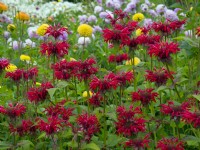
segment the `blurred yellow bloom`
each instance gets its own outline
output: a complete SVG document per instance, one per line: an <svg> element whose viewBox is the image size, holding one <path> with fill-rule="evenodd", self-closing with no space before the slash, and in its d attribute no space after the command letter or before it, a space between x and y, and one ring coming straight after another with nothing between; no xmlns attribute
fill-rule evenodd
<svg viewBox="0 0 200 150"><path fill-rule="evenodd" d="M7 27L7 30L11 32L13 32L16 28L17 27L13 24L9 24Z"/></svg>
<svg viewBox="0 0 200 150"><path fill-rule="evenodd" d="M136 36L140 36L142 33L143 35L143 33L141 29L137 29L136 32Z"/></svg>
<svg viewBox="0 0 200 150"><path fill-rule="evenodd" d="M23 12L19 12L16 14L16 18L22 21L29 21L30 19L30 17L27 13Z"/></svg>
<svg viewBox="0 0 200 150"><path fill-rule="evenodd" d="M82 95L84 98L88 97L88 95L87 91L84 91ZM92 92L90 90L89 92L90 98L92 96Z"/></svg>
<svg viewBox="0 0 200 150"><path fill-rule="evenodd" d="M139 58L138 57L134 57L134 65L136 66L141 62ZM124 64L129 65L133 65L133 59L126 61L126 63Z"/></svg>
<svg viewBox="0 0 200 150"><path fill-rule="evenodd" d="M137 13L133 15L132 20L139 22L143 20L145 18L143 14L141 13Z"/></svg>
<svg viewBox="0 0 200 150"><path fill-rule="evenodd" d="M41 83L37 82L36 81L36 86L41 86Z"/></svg>
<svg viewBox="0 0 200 150"><path fill-rule="evenodd" d="M71 57L70 56L70 61L77 61L77 60Z"/></svg>
<svg viewBox="0 0 200 150"><path fill-rule="evenodd" d="M1 2L0 3L0 12L7 11L8 10L8 6L5 4Z"/></svg>
<svg viewBox="0 0 200 150"><path fill-rule="evenodd" d="M77 30L80 35L80 36L85 37L90 37L92 35L93 29L90 25L85 24L81 24L78 28Z"/></svg>
<svg viewBox="0 0 200 150"><path fill-rule="evenodd" d="M48 24L41 24L43 25L39 26L36 32L38 35L43 36L44 36L49 26Z"/></svg>
<svg viewBox="0 0 200 150"><path fill-rule="evenodd" d="M8 72L13 72L17 70L17 66L13 65L15 64L10 64L4 69Z"/></svg>
<svg viewBox="0 0 200 150"><path fill-rule="evenodd" d="M194 10L193 9L193 7L190 7L190 11Z"/></svg>
<svg viewBox="0 0 200 150"><path fill-rule="evenodd" d="M20 58L20 60L25 61L30 61L31 57L30 59L30 56L26 55L21 55Z"/></svg>

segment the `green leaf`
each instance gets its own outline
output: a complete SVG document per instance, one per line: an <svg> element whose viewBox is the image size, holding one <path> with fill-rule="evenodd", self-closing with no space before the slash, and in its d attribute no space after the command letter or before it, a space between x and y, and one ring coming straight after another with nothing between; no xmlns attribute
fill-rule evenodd
<svg viewBox="0 0 200 150"><path fill-rule="evenodd" d="M86 144L87 145L83 146L83 149L89 150L87 149L94 150L100 150L99 146L97 146L94 142L90 142L92 143Z"/></svg>
<svg viewBox="0 0 200 150"><path fill-rule="evenodd" d="M51 89L47 89L47 90L49 94L51 99L53 99L53 96L58 88L49 88Z"/></svg>
<svg viewBox="0 0 200 150"><path fill-rule="evenodd" d="M36 139L40 139L45 137L46 135L46 133L44 132Z"/></svg>
<svg viewBox="0 0 200 150"><path fill-rule="evenodd" d="M18 142L17 145L19 146L26 147L30 147L35 145L30 141L28 140L22 140Z"/></svg>
<svg viewBox="0 0 200 150"><path fill-rule="evenodd" d="M73 140L67 143L67 144L69 147L76 148L78 147L78 143L75 141Z"/></svg>
<svg viewBox="0 0 200 150"><path fill-rule="evenodd" d="M69 83L65 81L62 81L58 82L59 83L55 86L58 88L64 88L69 85Z"/></svg>
<svg viewBox="0 0 200 150"><path fill-rule="evenodd" d="M0 149L2 150L6 149L5 150L12 148L12 144L4 141L2 142L0 142Z"/></svg>
<svg viewBox="0 0 200 150"><path fill-rule="evenodd" d="M200 101L200 94L198 95L191 95L199 101Z"/></svg>

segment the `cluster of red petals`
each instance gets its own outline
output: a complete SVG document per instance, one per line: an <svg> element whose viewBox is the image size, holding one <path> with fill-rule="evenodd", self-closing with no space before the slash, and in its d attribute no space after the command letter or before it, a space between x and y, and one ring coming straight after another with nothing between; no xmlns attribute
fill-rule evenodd
<svg viewBox="0 0 200 150"><path fill-rule="evenodd" d="M51 135L55 133L59 132L62 127L62 119L61 121L58 117L54 117L50 116L52 117L48 117L48 121L46 122L43 120L39 118L37 121L38 122L37 126L40 131L42 131L46 132L47 135Z"/></svg>
<svg viewBox="0 0 200 150"><path fill-rule="evenodd" d="M121 72L115 75L115 80L117 80L119 85L119 86L123 86L126 85L127 82L131 83L129 82L133 81L134 77L133 72L129 71L127 72Z"/></svg>
<svg viewBox="0 0 200 150"><path fill-rule="evenodd" d="M84 138L86 141L90 141L92 136L96 133L99 132L100 126L99 122L96 116L95 115L91 115L84 113L86 114L82 114L78 116L77 121L79 128L79 130L83 132L84 136Z"/></svg>
<svg viewBox="0 0 200 150"><path fill-rule="evenodd" d="M68 52L69 44L67 42L63 41L61 42L55 42L57 43L50 42L46 43L42 43L40 47L41 47L40 53L41 51L42 55L46 55L49 56L54 55L58 58L62 58L64 55L68 54Z"/></svg>
<svg viewBox="0 0 200 150"><path fill-rule="evenodd" d="M154 44L160 42L160 36L158 35L150 35L152 36L143 34L139 36L135 39L137 44L144 45Z"/></svg>
<svg viewBox="0 0 200 150"><path fill-rule="evenodd" d="M19 82L23 77L23 73L25 72L21 69L18 69L13 72L7 72L5 78L9 78L16 82Z"/></svg>
<svg viewBox="0 0 200 150"><path fill-rule="evenodd" d="M38 77L38 71L37 67L32 67L34 68L31 68L23 72L23 79L29 80L27 79L34 79L37 75Z"/></svg>
<svg viewBox="0 0 200 150"><path fill-rule="evenodd" d="M174 54L178 52L179 50L180 52L180 50L177 43L171 42L172 43L165 42L162 42L158 43L152 44L149 46L148 53L151 57L154 56L158 57L158 61L159 60L163 62L169 62L171 61L171 57L170 54L174 53Z"/></svg>
<svg viewBox="0 0 200 150"><path fill-rule="evenodd" d="M188 110L189 104L188 102L185 102L180 105L175 105L173 101L168 101L168 103L166 104L161 104L161 112L164 114L170 115L171 117L172 118L176 118L174 119L180 118L183 114L185 110L186 112L187 108Z"/></svg>
<svg viewBox="0 0 200 150"><path fill-rule="evenodd" d="M152 26L152 27L155 31L156 32L160 32L165 35L171 34L172 33L176 30L180 29L182 25L186 23L186 21L184 20L180 21L166 21L165 23L159 22L154 22Z"/></svg>
<svg viewBox="0 0 200 150"><path fill-rule="evenodd" d="M27 91L27 96L30 101L36 103L37 103L46 99L48 93L47 89L53 88L53 85L49 82L46 82L42 83L40 87L37 88L37 87L30 88L28 92Z"/></svg>
<svg viewBox="0 0 200 150"><path fill-rule="evenodd" d="M125 147L129 147L135 149L144 149L148 147L149 147L149 142L150 142L149 138L150 138L149 134L148 134L142 139L143 138L131 139L126 142L125 143Z"/></svg>
<svg viewBox="0 0 200 150"><path fill-rule="evenodd" d="M46 32L45 35L52 36L56 39L60 36L63 35L63 32L67 32L68 31L66 27L61 27L58 23L58 25L51 26L51 25L48 27Z"/></svg>
<svg viewBox="0 0 200 150"><path fill-rule="evenodd" d="M147 80L151 82L156 82L154 83L158 86L165 85L168 79L172 76L173 72L171 72L169 73L165 68L157 69L155 67L153 71L149 70L146 71L147 74L145 75L146 79Z"/></svg>
<svg viewBox="0 0 200 150"><path fill-rule="evenodd" d="M100 79L95 76L90 83L90 89L95 90L97 90L99 92L104 92L111 89L116 89L119 83L117 79L116 81L115 75L114 73L110 73L107 75L103 77L105 78L101 79Z"/></svg>
<svg viewBox="0 0 200 150"><path fill-rule="evenodd" d="M0 74L2 70L6 68L9 64L9 60L8 60L5 58L0 58Z"/></svg>
<svg viewBox="0 0 200 150"><path fill-rule="evenodd" d="M157 101L155 99L158 95L158 93L157 92L153 92L154 89L150 88L148 88L143 90L139 89L137 92L133 92L132 95L132 99L133 103L135 101L140 101L144 107L145 106L148 105L151 101L155 101L153 102Z"/></svg>
<svg viewBox="0 0 200 150"><path fill-rule="evenodd" d="M89 100L90 105L95 106L93 107L97 107L100 106L101 102L103 99L103 98L100 93L96 93L92 95L92 96Z"/></svg>
<svg viewBox="0 0 200 150"><path fill-rule="evenodd" d="M26 135L24 134L35 133L37 129L37 128L32 121L28 120L22 120L22 123L16 127L15 126L15 125L10 124L10 127L9 128L11 133L16 133L20 135L21 136Z"/></svg>
<svg viewBox="0 0 200 150"><path fill-rule="evenodd" d="M147 129L145 127L145 123L146 121L144 119L137 116L135 115L142 113L138 107L133 110L131 106L129 110L128 110L123 106L119 106L117 109L117 120L116 125L117 133L126 136L131 136L137 134L139 132L143 132Z"/></svg>
<svg viewBox="0 0 200 150"><path fill-rule="evenodd" d="M165 138L161 139L159 142L158 140L157 147L158 149L161 150L184 150L184 145L183 141L179 141L179 139L175 138L169 138L171 139Z"/></svg>
<svg viewBox="0 0 200 150"><path fill-rule="evenodd" d="M124 61L129 59L129 57L127 53L123 53L123 54L116 55L112 54L108 57L108 61L111 63L122 63Z"/></svg>
<svg viewBox="0 0 200 150"><path fill-rule="evenodd" d="M26 112L26 107L22 104L18 103L14 104L10 103L7 105L10 107L5 108L7 107L0 106L0 113L4 114L10 117L10 118L14 118L18 117L22 115Z"/></svg>
<svg viewBox="0 0 200 150"><path fill-rule="evenodd" d="M103 31L103 37L105 42L117 43L121 45L128 45L129 41L130 43L130 39L129 37L131 33L132 32L130 32L128 27L124 27L124 26L119 24L115 24L114 26L113 24L113 29L111 29L105 28Z"/></svg>
<svg viewBox="0 0 200 150"><path fill-rule="evenodd" d="M199 38L200 34L200 27L197 27L196 32L196 34Z"/></svg>
<svg viewBox="0 0 200 150"><path fill-rule="evenodd" d="M63 121L67 122L69 119L69 117L73 115L73 113L72 113L74 109L72 108L65 108L64 105L66 102L66 100L64 100L58 103L54 106L50 106L44 110L48 113L47 114L53 117L59 117L59 116L61 117Z"/></svg>
<svg viewBox="0 0 200 150"><path fill-rule="evenodd" d="M200 127L200 111L190 112L189 110L185 110L182 115L182 119L186 121L188 123L193 125L193 127L198 128Z"/></svg>

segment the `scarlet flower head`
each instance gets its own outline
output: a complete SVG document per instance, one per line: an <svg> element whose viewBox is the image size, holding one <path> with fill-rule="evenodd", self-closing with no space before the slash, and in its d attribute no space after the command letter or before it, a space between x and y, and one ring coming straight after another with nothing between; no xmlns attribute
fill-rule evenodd
<svg viewBox="0 0 200 150"><path fill-rule="evenodd" d="M147 129L145 127L145 123L146 121L142 118L138 117L137 115L142 113L138 107L133 110L131 105L130 110L125 110L127 109L123 106L118 106L117 110L117 120L116 125L117 133L126 136L131 136L137 134L139 132L143 132Z"/></svg>
<svg viewBox="0 0 200 150"><path fill-rule="evenodd" d="M53 85L49 82L43 82L40 87L36 88L37 87L32 88L31 87L27 93L27 96L30 101L36 103L41 102L39 101L44 101L47 97L48 92L47 89L53 88Z"/></svg>
<svg viewBox="0 0 200 150"><path fill-rule="evenodd" d="M134 77L133 72L129 71L127 72L121 72L116 74L115 78L118 82L120 86L125 86L129 81L129 84L132 80L133 82Z"/></svg>
<svg viewBox="0 0 200 150"><path fill-rule="evenodd" d="M41 51L42 55L46 55L49 56L54 55L58 57L56 58L61 58L65 55L69 53L68 52L69 44L67 42L63 41L61 42L51 43L53 42L43 43L41 44L41 48L40 53Z"/></svg>
<svg viewBox="0 0 200 150"><path fill-rule="evenodd" d="M153 102L157 101L155 99L158 95L158 93L157 92L153 92L154 89L150 88L148 88L143 90L139 89L137 92L133 92L132 95L132 99L133 103L135 101L140 101L143 106L147 106L151 101L155 101Z"/></svg>
<svg viewBox="0 0 200 150"><path fill-rule="evenodd" d="M159 43L151 44L149 47L148 53L152 58L152 56L156 56L158 59L159 60L163 62L164 63L170 63L171 61L171 56L169 55L177 53L177 52L181 50L178 48L178 44L173 42L170 43L166 42L161 42Z"/></svg>
<svg viewBox="0 0 200 150"><path fill-rule="evenodd" d="M25 80L30 79L35 79L38 75L38 71L37 67L35 67L28 69L28 70L23 72L23 79L27 79Z"/></svg>
<svg viewBox="0 0 200 150"><path fill-rule="evenodd" d="M179 120L182 115L184 112L185 111L188 109L189 105L189 103L187 102L185 102L180 105L175 105L173 101L168 101L168 103L166 104L162 104L161 107L161 112L164 114L170 115L171 117L171 118Z"/></svg>
<svg viewBox="0 0 200 150"><path fill-rule="evenodd" d="M186 110L185 110L182 115L182 119L186 121L188 124L192 124L194 128L199 128L200 126L200 111L190 112L192 111Z"/></svg>
<svg viewBox="0 0 200 150"><path fill-rule="evenodd" d="M13 72L7 72L5 78L9 78L16 82L19 82L23 77L23 73L25 72L21 69L18 69Z"/></svg>
<svg viewBox="0 0 200 150"><path fill-rule="evenodd" d="M0 75L1 73L9 64L9 60L5 58L0 58Z"/></svg>
<svg viewBox="0 0 200 150"><path fill-rule="evenodd" d="M48 117L47 119L49 120L46 122L43 120L39 118L38 120L38 124L37 127L38 127L40 131L42 131L46 132L47 135L51 135L60 131L62 127L62 120L61 120L57 117Z"/></svg>
<svg viewBox="0 0 200 150"><path fill-rule="evenodd" d="M110 73L107 75L103 77L105 78L101 79L100 79L95 76L94 77L90 83L90 89L95 90L97 90L99 92L106 92L108 90L112 89L116 89L119 84L119 81L115 78L115 74L114 73Z"/></svg>
<svg viewBox="0 0 200 150"><path fill-rule="evenodd" d="M100 127L99 122L96 116L94 115L90 115L86 113L84 114L82 114L78 116L77 121L79 128L79 130L83 132L84 136L84 140L88 142L90 141L92 137L95 133L99 132Z"/></svg>
<svg viewBox="0 0 200 150"><path fill-rule="evenodd" d="M100 93L96 93L92 95L92 96L89 100L90 105L95 106L93 107L97 107L100 106L101 102L103 99L103 98Z"/></svg>
<svg viewBox="0 0 200 150"><path fill-rule="evenodd" d="M147 80L151 82L156 82L154 83L158 86L165 85L168 79L172 76L173 72L171 72L169 73L165 68L157 69L155 67L153 71L147 70L146 72L147 74L145 75L146 79Z"/></svg>
<svg viewBox="0 0 200 150"><path fill-rule="evenodd" d="M122 63L124 61L129 59L129 57L127 53L122 53L124 54L115 55L113 54L109 56L108 61L111 63Z"/></svg>
<svg viewBox="0 0 200 150"><path fill-rule="evenodd" d="M21 116L26 112L26 108L23 104L17 103L15 104L9 103L7 108L2 106L0 106L0 113L4 114L10 117L11 118L15 118Z"/></svg>
<svg viewBox="0 0 200 150"><path fill-rule="evenodd" d="M179 141L179 139L175 138L163 138L159 141L158 141L157 145L157 149L162 150L184 150L184 145L183 141Z"/></svg>
<svg viewBox="0 0 200 150"><path fill-rule="evenodd" d="M200 36L200 26L199 27L198 26L196 30L196 34L199 38Z"/></svg>
<svg viewBox="0 0 200 150"><path fill-rule="evenodd" d="M68 31L66 27L61 27L60 24L56 24L58 25L54 25L52 26L50 25L47 29L46 33L45 34L49 36L53 36L56 40L59 36L63 35L63 33Z"/></svg>

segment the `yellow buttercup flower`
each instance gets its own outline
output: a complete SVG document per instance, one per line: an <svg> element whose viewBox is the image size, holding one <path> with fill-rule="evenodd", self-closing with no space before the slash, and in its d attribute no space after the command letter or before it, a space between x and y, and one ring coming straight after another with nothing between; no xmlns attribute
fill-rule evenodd
<svg viewBox="0 0 200 150"><path fill-rule="evenodd" d="M48 24L41 24L43 25L39 26L36 32L38 35L43 36L44 36L49 26Z"/></svg>
<svg viewBox="0 0 200 150"><path fill-rule="evenodd" d="M36 81L36 86L41 86L41 83L37 82Z"/></svg>
<svg viewBox="0 0 200 150"><path fill-rule="evenodd" d="M77 60L71 57L70 56L70 61L77 61Z"/></svg>
<svg viewBox="0 0 200 150"><path fill-rule="evenodd" d="M8 10L8 6L5 4L1 2L0 3L0 12L7 11Z"/></svg>
<svg viewBox="0 0 200 150"><path fill-rule="evenodd" d="M143 33L141 29L137 29L136 32L136 36L140 36L142 33L143 35Z"/></svg>
<svg viewBox="0 0 200 150"><path fill-rule="evenodd" d="M26 55L21 55L20 58L20 60L25 61L30 61L31 57L30 59L30 56Z"/></svg>
<svg viewBox="0 0 200 150"><path fill-rule="evenodd" d="M29 21L30 19L30 17L27 13L23 12L19 12L16 14L16 18L22 21Z"/></svg>
<svg viewBox="0 0 200 150"><path fill-rule="evenodd" d="M143 20L144 20L145 17L144 16L142 13L137 13L133 15L132 20L139 22Z"/></svg>
<svg viewBox="0 0 200 150"><path fill-rule="evenodd" d="M7 30L11 32L13 32L16 28L17 27L13 24L9 24L7 27Z"/></svg>
<svg viewBox="0 0 200 150"><path fill-rule="evenodd" d="M88 92L86 91L84 91L82 95L84 98L88 97ZM92 95L93 95L91 91L89 91L90 98Z"/></svg>
<svg viewBox="0 0 200 150"><path fill-rule="evenodd" d="M17 66L13 65L15 64L10 64L4 69L8 72L13 72L17 70Z"/></svg>
<svg viewBox="0 0 200 150"><path fill-rule="evenodd" d="M134 57L134 65L136 66L141 62L139 58L138 57ZM133 65L133 59L126 61L126 63L124 64L129 65Z"/></svg>
<svg viewBox="0 0 200 150"><path fill-rule="evenodd" d="M93 29L90 25L85 24L81 24L78 28L77 30L80 35L80 36L85 37L90 37L92 35Z"/></svg>

